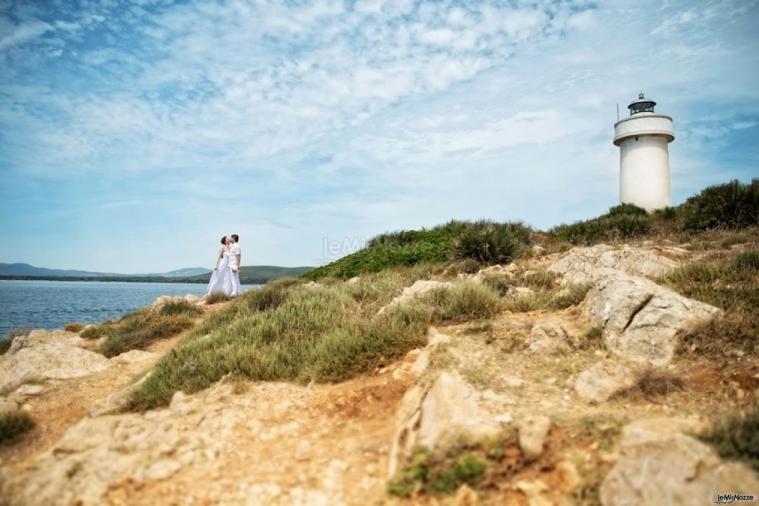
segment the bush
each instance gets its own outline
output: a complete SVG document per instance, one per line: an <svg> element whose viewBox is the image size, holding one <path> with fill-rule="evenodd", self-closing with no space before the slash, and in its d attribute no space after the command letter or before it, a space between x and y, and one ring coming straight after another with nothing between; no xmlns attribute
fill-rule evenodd
<svg viewBox="0 0 759 506"><path fill-rule="evenodd" d="M7 332L4 339L0 341L0 355L5 354L10 348L12 344L14 338L28 335L32 329L30 328L23 327L19 328L13 329Z"/></svg>
<svg viewBox="0 0 759 506"><path fill-rule="evenodd" d="M561 225L548 231L559 241L564 241L574 244L592 244L604 241L620 240L644 236L651 231L651 218L647 215L623 213L607 214L594 219L579 222L569 225Z"/></svg>
<svg viewBox="0 0 759 506"><path fill-rule="evenodd" d="M71 322L73 323L69 323L64 326L64 330L71 332L78 333L82 331L85 327L85 325L81 323L75 322Z"/></svg>
<svg viewBox="0 0 759 506"><path fill-rule="evenodd" d="M699 194L688 199L681 207L684 218L684 230L697 231L715 228L727 228L732 229L748 227L759 224L759 179L753 179L749 185L734 180L725 184L708 187Z"/></svg>
<svg viewBox="0 0 759 506"><path fill-rule="evenodd" d="M635 215L644 216L648 214L646 210L633 204L625 203L618 205L610 208L607 214L608 216L625 215Z"/></svg>
<svg viewBox="0 0 759 506"><path fill-rule="evenodd" d="M326 277L349 278L361 274L378 272L391 267L405 267L446 262L450 260L462 260L471 259L482 262L504 261L513 257L518 251L520 245L529 243L530 229L520 224L501 224L483 221L474 223L459 221L452 221L446 224L429 229L396 232L379 235L367 243L365 248L304 274L305 279L319 280Z"/></svg>
<svg viewBox="0 0 759 506"><path fill-rule="evenodd" d="M485 319L493 317L501 308L501 300L497 293L487 286L473 282L462 282L449 287L439 288L432 290L421 299L432 306L432 318L438 321L462 321L474 319Z"/></svg>
<svg viewBox="0 0 759 506"><path fill-rule="evenodd" d="M759 472L759 405L756 405L753 409L745 413L737 413L719 420L711 431L701 438L713 446L719 455L727 459L735 459L744 461Z"/></svg>
<svg viewBox="0 0 759 506"><path fill-rule="evenodd" d="M455 260L471 259L484 264L490 264L509 263L516 255L521 247L529 242L529 230L521 224L506 223L502 224L485 221L481 221L467 225L451 244L450 257Z"/></svg>
<svg viewBox="0 0 759 506"><path fill-rule="evenodd" d="M97 339L104 336L109 332L109 327L104 324L102 325L96 325L89 327L85 329L80 333L80 337L87 339Z"/></svg>
<svg viewBox="0 0 759 506"><path fill-rule="evenodd" d="M0 414L0 444L4 445L15 442L20 436L34 427L34 422L28 414L22 411L14 411Z"/></svg>

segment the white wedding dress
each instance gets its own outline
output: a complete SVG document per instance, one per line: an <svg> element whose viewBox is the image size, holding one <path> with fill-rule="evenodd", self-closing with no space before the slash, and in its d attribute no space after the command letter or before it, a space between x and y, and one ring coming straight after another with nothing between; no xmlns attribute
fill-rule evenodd
<svg viewBox="0 0 759 506"><path fill-rule="evenodd" d="M236 278L235 274L232 270L230 264L230 258L231 256L229 251L225 251L211 275L208 286L207 294L218 293L222 293L228 296L238 295L239 291L239 283Z"/></svg>

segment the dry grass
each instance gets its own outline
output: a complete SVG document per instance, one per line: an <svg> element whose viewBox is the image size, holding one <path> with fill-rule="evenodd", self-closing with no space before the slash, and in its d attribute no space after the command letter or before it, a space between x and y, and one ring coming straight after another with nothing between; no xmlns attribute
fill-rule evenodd
<svg viewBox="0 0 759 506"><path fill-rule="evenodd" d="M759 472L759 405L755 405L746 412L738 412L717 421L711 431L701 438L710 443L723 458L741 460L745 462Z"/></svg>
<svg viewBox="0 0 759 506"><path fill-rule="evenodd" d="M211 305L219 303L226 302L233 298L221 292L217 292L211 294L206 297L205 302L206 305Z"/></svg>
<svg viewBox="0 0 759 506"><path fill-rule="evenodd" d="M64 330L71 332L78 333L82 331L85 327L85 325L81 323L75 322L71 322L73 323L69 323L64 326Z"/></svg>
<svg viewBox="0 0 759 506"><path fill-rule="evenodd" d="M638 374L638 377L635 385L618 393L615 397L620 398L653 400L684 389L685 383L680 376L668 370L651 367L647 367Z"/></svg>

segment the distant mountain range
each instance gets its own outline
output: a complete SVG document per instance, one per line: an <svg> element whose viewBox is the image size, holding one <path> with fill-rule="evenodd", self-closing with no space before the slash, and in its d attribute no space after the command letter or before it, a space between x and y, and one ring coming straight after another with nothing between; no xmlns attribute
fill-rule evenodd
<svg viewBox="0 0 759 506"><path fill-rule="evenodd" d="M209 269L200 267L186 268L171 271L165 273L131 274L108 273L63 269L51 269L38 267L23 263L0 263L0 276L15 276L56 277L75 277L79 278L98 277L165 277L169 278L188 277L210 273Z"/></svg>
<svg viewBox="0 0 759 506"><path fill-rule="evenodd" d="M23 263L0 263L0 278L9 279L47 279L99 281L137 281L207 283L210 278L211 273L210 269L198 267L179 269L164 273L131 274L107 273L75 270L42 268ZM313 268L311 267L250 266L242 266L240 270L240 279L243 284L263 284L273 279L285 277L297 277Z"/></svg>

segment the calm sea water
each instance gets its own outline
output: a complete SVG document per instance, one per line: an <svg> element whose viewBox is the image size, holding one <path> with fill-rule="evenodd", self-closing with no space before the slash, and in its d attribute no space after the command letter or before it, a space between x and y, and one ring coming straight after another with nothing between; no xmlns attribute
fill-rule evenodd
<svg viewBox="0 0 759 506"><path fill-rule="evenodd" d="M118 318L129 312L150 304L160 295L181 295L192 294L200 296L205 295L206 284L109 282L47 281L26 281L0 280L0 340L11 329L21 327L52 329L61 328L68 322L98 323L108 319ZM243 285L245 291L259 285Z"/></svg>

